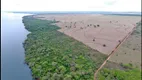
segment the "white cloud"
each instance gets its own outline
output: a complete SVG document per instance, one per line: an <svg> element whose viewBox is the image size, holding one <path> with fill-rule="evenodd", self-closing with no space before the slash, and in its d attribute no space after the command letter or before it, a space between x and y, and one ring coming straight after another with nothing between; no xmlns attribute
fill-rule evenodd
<svg viewBox="0 0 142 80"><path fill-rule="evenodd" d="M119 11L141 11L141 0L118 0L114 5L110 6L107 7L108 10Z"/></svg>
<svg viewBox="0 0 142 80"><path fill-rule="evenodd" d="M141 0L2 0L2 6L1 4L2 10L7 11L141 11Z"/></svg>

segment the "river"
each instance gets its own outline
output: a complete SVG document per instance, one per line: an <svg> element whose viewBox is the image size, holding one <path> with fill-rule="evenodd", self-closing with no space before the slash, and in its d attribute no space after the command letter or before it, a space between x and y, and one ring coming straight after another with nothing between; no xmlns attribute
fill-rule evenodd
<svg viewBox="0 0 142 80"><path fill-rule="evenodd" d="M27 35L29 32L24 28L24 24L22 22L22 17L26 15L30 15L31 14L26 14L10 13L1 13L1 80L32 80L31 72L28 66L25 64L24 63L25 56L24 51L23 44L22 44L27 37Z"/></svg>

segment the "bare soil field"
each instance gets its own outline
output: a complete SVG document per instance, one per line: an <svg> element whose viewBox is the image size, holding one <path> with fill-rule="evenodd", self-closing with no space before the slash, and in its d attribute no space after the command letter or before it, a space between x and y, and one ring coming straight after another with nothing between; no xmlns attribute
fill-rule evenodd
<svg viewBox="0 0 142 80"><path fill-rule="evenodd" d="M131 63L132 64L136 67L141 68L141 64L142 66L141 61L141 25L137 26L137 27L135 31L134 31L132 35L128 37L128 38L117 50L114 54L114 55L111 56L110 61L120 63L127 64Z"/></svg>
<svg viewBox="0 0 142 80"><path fill-rule="evenodd" d="M91 14L73 14L55 15L49 15L46 14L42 15L36 15L33 17L45 20L54 20L59 21L59 22L55 24L62 28L58 31L62 32L67 35L72 37L77 40L82 42L86 45L87 45L93 49L98 50L98 51L107 55L109 55L121 41L136 25L135 24L142 18L135 16L123 16L109 15Z"/></svg>

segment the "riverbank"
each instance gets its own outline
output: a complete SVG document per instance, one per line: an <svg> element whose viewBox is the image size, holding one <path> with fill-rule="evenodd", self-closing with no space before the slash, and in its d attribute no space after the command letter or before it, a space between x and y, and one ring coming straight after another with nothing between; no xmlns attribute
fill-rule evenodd
<svg viewBox="0 0 142 80"><path fill-rule="evenodd" d="M60 29L60 27L52 24L57 22L54 19L53 21L36 19L31 16L26 16L24 17L23 18L23 22L24 24L26 29L31 32L27 37L24 44L26 59L26 63L28 64L32 71L32 74L33 78L37 78L41 80L49 79L52 80L58 79L61 80L74 80L72 79L79 80L93 80L94 76L94 73L99 67L107 57L107 56L97 51L92 49L80 42L56 30Z"/></svg>

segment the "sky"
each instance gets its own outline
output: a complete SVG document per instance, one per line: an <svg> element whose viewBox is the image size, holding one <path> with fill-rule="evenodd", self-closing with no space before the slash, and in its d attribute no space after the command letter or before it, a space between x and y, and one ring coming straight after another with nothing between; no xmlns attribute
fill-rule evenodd
<svg viewBox="0 0 142 80"><path fill-rule="evenodd" d="M137 12L141 12L141 0L1 0L1 7L2 11L108 11L121 12L119 11L126 12L132 11Z"/></svg>

